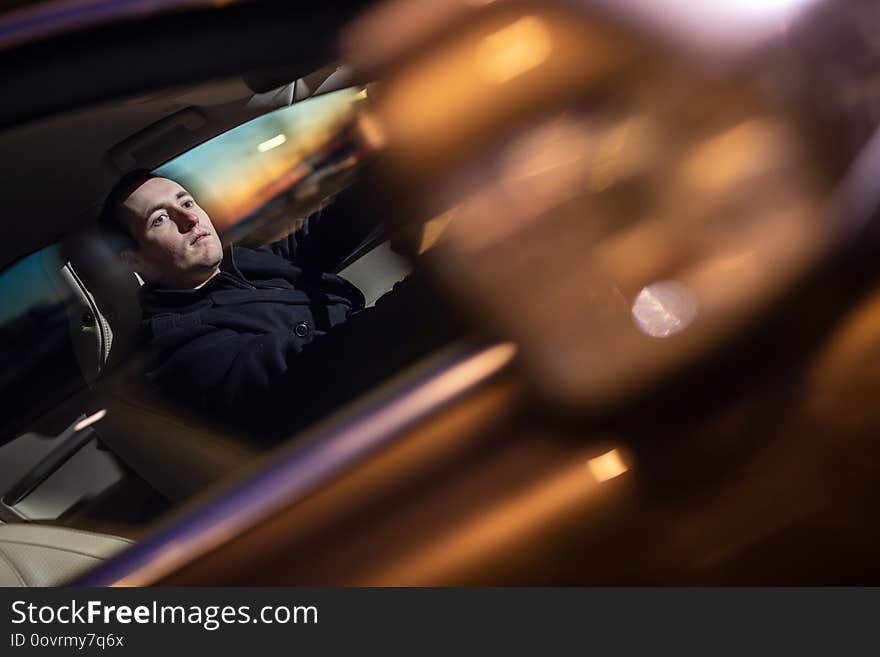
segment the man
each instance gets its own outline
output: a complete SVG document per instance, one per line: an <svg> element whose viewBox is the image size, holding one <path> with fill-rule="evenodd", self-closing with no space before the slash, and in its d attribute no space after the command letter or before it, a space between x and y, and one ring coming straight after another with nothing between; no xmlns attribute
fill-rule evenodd
<svg viewBox="0 0 880 657"><path fill-rule="evenodd" d="M332 271L365 239L369 229L334 205L310 217L300 230L271 245L257 249L231 247L224 250L208 215L187 190L174 181L145 172L133 172L122 179L108 196L101 218L102 230L117 242L123 262L145 280L141 293L145 338L152 356L143 376L167 399L233 424L250 435L271 440L287 436L362 393L397 370L452 338L457 331L438 304L424 303L425 293L410 291L419 285L409 280L378 301L375 308L364 311L364 297L356 287Z"/></svg>

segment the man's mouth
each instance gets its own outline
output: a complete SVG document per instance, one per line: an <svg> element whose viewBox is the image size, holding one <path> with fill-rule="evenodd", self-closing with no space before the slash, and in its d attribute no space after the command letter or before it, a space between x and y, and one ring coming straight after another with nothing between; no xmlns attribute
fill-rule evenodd
<svg viewBox="0 0 880 657"><path fill-rule="evenodd" d="M201 233L196 236L191 242L191 245L193 245L200 241L202 238L206 237L210 234L206 232L205 233Z"/></svg>

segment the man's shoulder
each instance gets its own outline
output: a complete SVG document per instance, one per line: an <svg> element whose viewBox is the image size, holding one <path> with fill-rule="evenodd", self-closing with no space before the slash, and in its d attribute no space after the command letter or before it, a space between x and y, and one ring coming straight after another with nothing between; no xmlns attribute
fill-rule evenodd
<svg viewBox="0 0 880 657"><path fill-rule="evenodd" d="M257 247L251 247L235 245L231 247L232 262L240 268L251 266L259 266L268 264L273 265L289 265L290 263L286 255L278 250L277 243L273 243Z"/></svg>

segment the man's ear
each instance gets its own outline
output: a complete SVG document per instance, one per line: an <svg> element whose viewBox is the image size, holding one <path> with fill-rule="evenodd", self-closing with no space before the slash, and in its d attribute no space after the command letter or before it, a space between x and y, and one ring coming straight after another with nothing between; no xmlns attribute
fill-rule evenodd
<svg viewBox="0 0 880 657"><path fill-rule="evenodd" d="M119 255L120 259L127 268L133 272L139 271L141 263L139 255L134 249L123 249Z"/></svg>
<svg viewBox="0 0 880 657"><path fill-rule="evenodd" d="M153 273L154 273L140 255L136 249L125 249L119 253L119 257L124 266L135 275L142 286L145 282L154 282Z"/></svg>

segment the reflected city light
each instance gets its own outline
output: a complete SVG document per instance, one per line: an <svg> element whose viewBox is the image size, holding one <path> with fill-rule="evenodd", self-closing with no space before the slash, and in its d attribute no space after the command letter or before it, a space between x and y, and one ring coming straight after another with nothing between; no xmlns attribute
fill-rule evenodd
<svg viewBox="0 0 880 657"><path fill-rule="evenodd" d="M612 479L621 475L628 471L628 467L623 461L619 452L617 449L612 449L604 454L589 460L588 465L590 470L599 483Z"/></svg>
<svg viewBox="0 0 880 657"><path fill-rule="evenodd" d="M259 152L265 152L275 148L283 144L287 141L287 137L283 134L279 134L274 137L259 144L257 148Z"/></svg>
<svg viewBox="0 0 880 657"><path fill-rule="evenodd" d="M631 312L637 326L642 332L652 337L665 338L679 333L688 327L696 317L698 306L696 298L688 287L676 281L660 281L647 286L640 291L632 306Z"/></svg>
<svg viewBox="0 0 880 657"><path fill-rule="evenodd" d="M545 24L538 17L526 16L484 38L478 45L477 62L479 69L487 79L496 84L502 84L538 66L547 59L552 49L552 38Z"/></svg>
<svg viewBox="0 0 880 657"><path fill-rule="evenodd" d="M106 409L101 409L78 422L74 427L74 431L80 431L103 419L107 413Z"/></svg>

